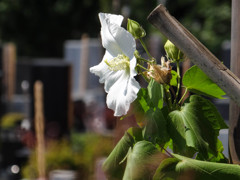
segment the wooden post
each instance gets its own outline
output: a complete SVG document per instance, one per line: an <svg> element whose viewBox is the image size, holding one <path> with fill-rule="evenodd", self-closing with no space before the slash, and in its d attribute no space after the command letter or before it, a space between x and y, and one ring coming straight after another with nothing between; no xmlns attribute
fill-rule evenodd
<svg viewBox="0 0 240 180"><path fill-rule="evenodd" d="M37 160L38 178L40 180L44 180L46 179L45 160L45 149L44 130L44 119L43 100L43 85L41 81L36 81L34 85L34 93L35 103L34 101L35 109L35 126L37 145L36 143Z"/></svg>
<svg viewBox="0 0 240 180"><path fill-rule="evenodd" d="M89 38L87 34L83 34L82 38L81 39L81 48L80 65L80 71L79 84L80 96L83 97L84 97L86 92L87 86L88 70L89 72L88 67L89 51Z"/></svg>
<svg viewBox="0 0 240 180"><path fill-rule="evenodd" d="M185 28L173 17L168 13L166 9L163 5L159 5L158 7L154 9L148 17L148 20L164 35L182 51L188 58L210 77L210 79L216 83L220 87L224 90L229 97L239 105L240 105L240 79L235 75L225 66L201 43Z"/></svg>
<svg viewBox="0 0 240 180"><path fill-rule="evenodd" d="M4 80L4 84L6 92L7 101L11 101L15 91L15 85L16 67L16 48L15 44L11 43L5 43L3 47L3 62Z"/></svg>
<svg viewBox="0 0 240 180"><path fill-rule="evenodd" d="M231 36L231 68L232 72L236 74L236 76L240 77L240 18L239 20L240 14L240 1L238 0L232 0L232 15ZM240 159L239 161L240 155L240 110L239 106L232 101L230 102L229 117L229 145L230 159L232 163L236 164L240 164Z"/></svg>

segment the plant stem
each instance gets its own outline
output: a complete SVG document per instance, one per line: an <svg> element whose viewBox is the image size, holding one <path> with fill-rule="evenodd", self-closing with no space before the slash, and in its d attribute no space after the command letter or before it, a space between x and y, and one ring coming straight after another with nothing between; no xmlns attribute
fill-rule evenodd
<svg viewBox="0 0 240 180"><path fill-rule="evenodd" d="M174 104L176 104L180 89L181 85L181 81L180 83L181 79L180 70L180 66L179 61L176 61L177 69L177 87L176 96L174 102Z"/></svg>
<svg viewBox="0 0 240 180"><path fill-rule="evenodd" d="M183 95L179 101L178 104L180 104L182 100L183 100L186 95L188 91L187 87L186 89L185 87L185 91Z"/></svg>
<svg viewBox="0 0 240 180"><path fill-rule="evenodd" d="M150 71L148 69L143 66L139 64L137 64L137 66L147 71Z"/></svg>
<svg viewBox="0 0 240 180"><path fill-rule="evenodd" d="M152 57L147 49L146 45L145 44L141 38L139 38L139 40L145 51L151 60L152 59L154 58Z"/></svg>
<svg viewBox="0 0 240 180"><path fill-rule="evenodd" d="M164 90L166 98L166 103L168 107L169 110L172 111L172 104L171 95L169 90L165 84L164 86Z"/></svg>

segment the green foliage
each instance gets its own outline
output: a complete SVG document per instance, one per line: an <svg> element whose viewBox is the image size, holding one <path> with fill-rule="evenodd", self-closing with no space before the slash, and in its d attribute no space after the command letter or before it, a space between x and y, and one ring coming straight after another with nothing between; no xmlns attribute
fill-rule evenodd
<svg viewBox="0 0 240 180"><path fill-rule="evenodd" d="M171 73L172 74L172 78L170 82L170 85L173 86L177 87L177 76L178 76L176 71L172 70Z"/></svg>
<svg viewBox="0 0 240 180"><path fill-rule="evenodd" d="M152 175L151 171L149 168L150 163L149 161L152 157L152 156L158 152L157 148L151 143L147 141L138 141L134 146L134 147L129 149L129 152L127 156L127 160L126 169L124 173L123 180L146 180L151 179Z"/></svg>
<svg viewBox="0 0 240 180"><path fill-rule="evenodd" d="M154 109L155 108L159 108L160 110L163 106L163 86L158 83L152 79L151 80L149 83L148 88L147 86L149 100L148 105Z"/></svg>
<svg viewBox="0 0 240 180"><path fill-rule="evenodd" d="M229 179L234 180L238 180L240 177L240 166L238 165L227 164L202 161L197 160L188 158L177 154L173 154L174 158L170 158L166 159L161 163L156 172L153 179L163 180L167 179L172 180L180 178L187 179L189 179L186 177L191 177L192 180L224 180Z"/></svg>
<svg viewBox="0 0 240 180"><path fill-rule="evenodd" d="M231 36L231 1L219 0L197 0L199 1L191 0L175 0L173 4L172 1L166 1L166 6L169 12L179 21L205 45L215 54L220 57L222 57L220 53L222 42L226 41L231 39L230 34Z"/></svg>
<svg viewBox="0 0 240 180"><path fill-rule="evenodd" d="M46 169L47 173L53 170L60 169L71 170L75 170L83 179L87 179L91 177L94 171L95 161L97 158L105 156L110 153L113 146L112 138L107 137L96 134L88 133L84 134L73 134L71 138L71 142L65 140L48 142L48 146L47 147L45 156L46 162ZM23 168L23 178L34 179L38 177L37 173L36 154L35 150L31 155L27 163Z"/></svg>
<svg viewBox="0 0 240 180"><path fill-rule="evenodd" d="M196 65L187 70L183 77L182 82L185 87L190 91L198 94L202 94L207 96L216 98L223 99L223 97L221 96L225 95L225 92L216 84L199 68Z"/></svg>
<svg viewBox="0 0 240 180"><path fill-rule="evenodd" d="M17 125L15 124L23 120L24 119L24 115L20 113L7 113L9 114L5 114L1 119L1 128L4 129L13 128L15 126Z"/></svg>
<svg viewBox="0 0 240 180"><path fill-rule="evenodd" d="M133 147L134 141L133 137L128 133L126 132L122 138L120 140L111 153L106 160L103 165L103 170L106 174L109 179L122 179L124 173L125 167L125 162L122 162L123 160L126 156L130 147Z"/></svg>
<svg viewBox="0 0 240 180"><path fill-rule="evenodd" d="M208 158L208 152L209 150L215 154L217 153L217 138L219 134L219 130L227 127L222 118L215 107L208 100L196 95L192 95L189 99L183 106L180 110L176 110L169 113L169 118L171 122L169 126L170 135L173 141L177 145L179 149L178 149L181 153L185 154L186 146L194 148L198 152L206 159Z"/></svg>

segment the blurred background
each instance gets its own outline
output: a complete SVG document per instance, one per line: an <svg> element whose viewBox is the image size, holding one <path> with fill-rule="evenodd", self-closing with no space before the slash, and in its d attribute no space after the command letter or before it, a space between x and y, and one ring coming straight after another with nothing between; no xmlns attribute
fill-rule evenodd
<svg viewBox="0 0 240 180"><path fill-rule="evenodd" d="M98 77L89 73L89 68L99 63L102 59L104 51L101 45L100 32L100 23L98 17L99 12L122 14L126 18L122 25L126 27L127 17L140 23L147 32L147 37L143 39L147 44L152 55L158 59L164 54L163 48L166 38L147 21L147 16L160 3L165 5L170 13L191 32L229 68L230 62L231 8L231 1L219 0L178 0L172 1L166 0L39 0L0 0L0 124L0 180L36 179L43 175L50 180L60 180L61 176L64 180L81 179L105 179L100 167L103 160L111 151L113 147L129 126L135 125L133 117L129 117L121 121L113 116L113 112L105 106L105 93L102 86L98 81ZM39 129L40 125L36 121L36 101L34 85L39 79L42 83L44 124L43 130ZM225 121L228 122L228 99L219 101L213 101L221 113ZM35 140L39 137L43 137L44 147ZM42 148L45 153L40 157L35 154ZM44 158L45 163L39 164L39 158ZM140 53L145 53L140 47Z"/></svg>

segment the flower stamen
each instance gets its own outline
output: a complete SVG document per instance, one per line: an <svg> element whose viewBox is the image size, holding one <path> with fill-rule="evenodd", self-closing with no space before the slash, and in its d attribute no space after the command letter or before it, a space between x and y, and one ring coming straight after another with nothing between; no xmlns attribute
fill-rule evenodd
<svg viewBox="0 0 240 180"><path fill-rule="evenodd" d="M129 69L130 65L130 61L128 57L127 56L123 54L120 54L116 57L115 57L109 61L107 59L103 61L109 66L109 68L110 70L115 71L124 70Z"/></svg>

